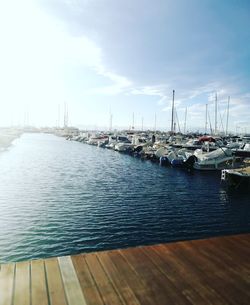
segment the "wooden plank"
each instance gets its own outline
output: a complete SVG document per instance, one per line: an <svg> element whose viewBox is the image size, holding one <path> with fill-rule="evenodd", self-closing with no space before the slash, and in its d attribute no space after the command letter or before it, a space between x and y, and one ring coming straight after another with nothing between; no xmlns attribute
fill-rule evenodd
<svg viewBox="0 0 250 305"><path fill-rule="evenodd" d="M211 238L204 240L189 241L120 250L107 251L70 257L65 257L14 264L1 265L0 272L0 305L126 305L150 305L154 304L205 305L248 305L250 298L250 233L241 235Z"/></svg>
<svg viewBox="0 0 250 305"><path fill-rule="evenodd" d="M207 240L207 242L202 241L198 244L191 241L189 242L191 247L195 249L200 252L215 264L222 266L227 270L228 275L233 274L236 276L240 276L242 274L244 278L245 276L245 281L246 277L247 272L249 276L249 270L245 265L244 267L245 262L243 262L241 254L240 254L232 260L232 256L231 252L229 255L228 251L224 245L224 248L223 248L217 244L212 244L211 240ZM240 264L238 263L241 262Z"/></svg>
<svg viewBox="0 0 250 305"><path fill-rule="evenodd" d="M31 296L32 301L32 305L48 305L48 297L46 285L46 279L45 274L44 261L42 260L36 260L31 262L31 292L32 298Z"/></svg>
<svg viewBox="0 0 250 305"><path fill-rule="evenodd" d="M234 263L236 258L240 257L239 256L239 255L244 259L241 263L245 263L245 258L246 260L248 259L247 248L240 242L238 243L234 241L228 242L226 238L221 236L220 240L216 239L210 239L206 241L206 247L209 249L215 250L223 252L223 258L230 262ZM241 251L240 252L238 251L239 247L241 247ZM248 262L249 264L249 259Z"/></svg>
<svg viewBox="0 0 250 305"><path fill-rule="evenodd" d="M236 253L235 248L237 244L229 250L227 241L223 238L218 239L208 239L205 244L202 240L200 243L195 242L191 242L180 244L180 251L181 255L190 261L192 261L201 272L204 273L206 264L207 265L206 272L206 279L210 286L226 299L227 299L229 304L238 304L240 297L242 304L247 304L250 298L249 289L250 285L249 276L249 268L243 268L245 262L242 264L244 249L240 252ZM187 255L187 249L193 254ZM231 259L233 254L233 260Z"/></svg>
<svg viewBox="0 0 250 305"><path fill-rule="evenodd" d="M26 305L30 304L30 296L31 298L30 291L30 263L28 262L21 262L16 264L15 287L13 305Z"/></svg>
<svg viewBox="0 0 250 305"><path fill-rule="evenodd" d="M89 305L104 305L104 303L94 280L90 272L84 257L84 255L77 255L71 257L76 273L78 278L87 303Z"/></svg>
<svg viewBox="0 0 250 305"><path fill-rule="evenodd" d="M247 248L248 250L248 254L250 250L250 234L244 234L246 235L241 236L243 235L229 236L227 237L228 239L235 242L239 245L243 247L245 252Z"/></svg>
<svg viewBox="0 0 250 305"><path fill-rule="evenodd" d="M245 244L243 240L240 243L238 240L234 240L227 237L222 237L220 241L218 241L210 240L211 244L216 246L216 248L222 248L223 250L231 259L232 260L237 263L237 260L240 256L241 260L241 266L245 266L248 269L250 269L250 246Z"/></svg>
<svg viewBox="0 0 250 305"><path fill-rule="evenodd" d="M245 283L241 281L232 274L228 274L228 269L225 269L222 264L217 265L215 264L201 253L190 247L188 243L184 243L179 245L181 249L182 254L191 264L195 264L196 268L200 270L200 276L205 276L210 286L227 301L227 304L239 304L239 300L242 305L249 303L250 295L248 291L249 287L245 281Z"/></svg>
<svg viewBox="0 0 250 305"><path fill-rule="evenodd" d="M13 290L14 278L15 264L3 264L1 265L0 276L0 305L12 305L12 298Z"/></svg>
<svg viewBox="0 0 250 305"><path fill-rule="evenodd" d="M68 305L86 305L85 297L84 296L78 279L75 270L70 256L67 256L63 257L59 257L58 259L62 277L64 285L66 295L68 303Z"/></svg>
<svg viewBox="0 0 250 305"><path fill-rule="evenodd" d="M96 254L86 254L85 256L86 262L97 285L99 289L102 298L105 304L120 305L125 303L124 301L117 292L112 284L112 283L100 264L99 260L97 258Z"/></svg>
<svg viewBox="0 0 250 305"><path fill-rule="evenodd" d="M155 267L155 266L142 251L138 248L134 248L132 249L128 249L120 251L123 256L133 268L135 270L139 277L143 278L146 282L154 297L154 304L176 304L183 305L185 304L190 305L191 303L183 294L178 291L174 285L169 280L165 275L161 273L159 269Z"/></svg>
<svg viewBox="0 0 250 305"><path fill-rule="evenodd" d="M113 263L111 258L108 253L109 252L99 252L98 254L97 252L97 257L106 273L109 277L113 284L113 285L116 289L121 297L121 298L125 300L126 304L133 305L140 305L140 303L136 297L135 294L129 286L126 281L123 275L119 273L117 269Z"/></svg>
<svg viewBox="0 0 250 305"><path fill-rule="evenodd" d="M185 276L181 273L170 263L165 259L162 258L157 252L152 249L155 247L142 247L141 250L142 251L146 254L163 274L171 281L178 291L179 291L193 304L215 305L213 304L215 303L211 303L208 299L204 297L197 291L190 284L188 280L186 280Z"/></svg>
<svg viewBox="0 0 250 305"><path fill-rule="evenodd" d="M245 290L244 288L249 281L247 281L246 274L249 274L249 269L244 270L240 269L237 269L237 265L241 265L241 255L237 256L234 262L229 264L225 260L224 254L225 248L225 244L223 248L215 246L211 248L212 245L204 247L199 247L190 243L182 244L183 249L182 252L185 253L185 251L194 252L197 254L197 260L200 261L199 267L206 268L206 274L210 275L210 273L221 277L223 276L227 277L229 281L235 280L238 284L242 285L243 290ZM192 255L189 255L189 258L192 259Z"/></svg>
<svg viewBox="0 0 250 305"><path fill-rule="evenodd" d="M177 249L177 243L175 244L160 245L153 248L161 257L171 263L181 276L192 285L193 289L203 297L207 299L211 304L217 304L217 305L221 304L225 305L225 300L213 289L210 286L206 281L206 277L201 277L200 274L197 274L197 270L195 266L191 266L184 261L178 256L179 252L178 247Z"/></svg>
<svg viewBox="0 0 250 305"><path fill-rule="evenodd" d="M112 261L117 270L123 277L128 285L134 293L139 302L144 305L150 305L154 304L155 300L154 296L150 288L143 278L140 278L135 271L128 263L125 258L121 255L119 251L109 251L108 255Z"/></svg>
<svg viewBox="0 0 250 305"><path fill-rule="evenodd" d="M65 294L62 280L60 270L58 265L58 261L55 257L50 259L46 259L45 262L45 266L47 278L48 289L49 295L50 305L67 305L66 297Z"/></svg>

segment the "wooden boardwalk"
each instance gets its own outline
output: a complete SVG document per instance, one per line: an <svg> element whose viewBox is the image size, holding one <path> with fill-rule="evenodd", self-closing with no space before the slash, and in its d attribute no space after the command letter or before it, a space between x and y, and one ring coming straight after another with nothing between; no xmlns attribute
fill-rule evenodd
<svg viewBox="0 0 250 305"><path fill-rule="evenodd" d="M117 305L126 304L137 305L141 304L150 305L155 304L163 305L171 304L188 305L193 304L204 305L208 304L213 305L231 304L250 305L250 234L243 234L233 236L214 238L204 240L180 242L119 250L108 251L40 260L1 265L0 274L0 305Z"/></svg>

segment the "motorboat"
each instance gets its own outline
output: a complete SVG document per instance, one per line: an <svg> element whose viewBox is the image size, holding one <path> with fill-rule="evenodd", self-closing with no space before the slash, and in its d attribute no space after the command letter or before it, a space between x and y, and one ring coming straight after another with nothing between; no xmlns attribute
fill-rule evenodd
<svg viewBox="0 0 250 305"><path fill-rule="evenodd" d="M193 154L197 157L197 161L195 162L193 167L198 170L219 170L231 168L239 167L243 160L241 157L237 157L233 155L233 151L229 148L221 147L214 151L206 153L203 153L199 151Z"/></svg>

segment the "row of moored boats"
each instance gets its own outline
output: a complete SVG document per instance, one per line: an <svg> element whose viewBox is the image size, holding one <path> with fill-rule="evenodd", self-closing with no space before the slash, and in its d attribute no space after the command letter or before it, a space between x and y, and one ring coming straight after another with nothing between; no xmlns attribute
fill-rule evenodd
<svg viewBox="0 0 250 305"><path fill-rule="evenodd" d="M122 153L126 153L142 159L148 159L159 163L163 166L182 167L182 168L202 170L220 170L225 169L240 168L245 166L245 162L250 156L250 136L236 137L217 137L206 135L199 136L191 135L186 136L182 135L170 135L161 133L123 132L122 134L100 133L90 133L86 132L73 136L68 136L68 140L73 140L104 148L111 149Z"/></svg>

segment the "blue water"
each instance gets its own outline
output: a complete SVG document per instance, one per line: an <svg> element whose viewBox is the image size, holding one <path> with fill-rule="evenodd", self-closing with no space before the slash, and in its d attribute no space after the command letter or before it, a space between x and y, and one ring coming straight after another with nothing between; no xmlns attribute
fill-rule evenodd
<svg viewBox="0 0 250 305"><path fill-rule="evenodd" d="M249 191L228 193L220 184L220 177L218 173L189 172L179 169L161 167L156 164L113 151L66 140L52 135L40 134L24 134L21 138L17 139L8 150L0 154L0 262L12 261L65 255L107 249L120 248L180 240L193 239L235 233L250 232L250 212Z"/></svg>

